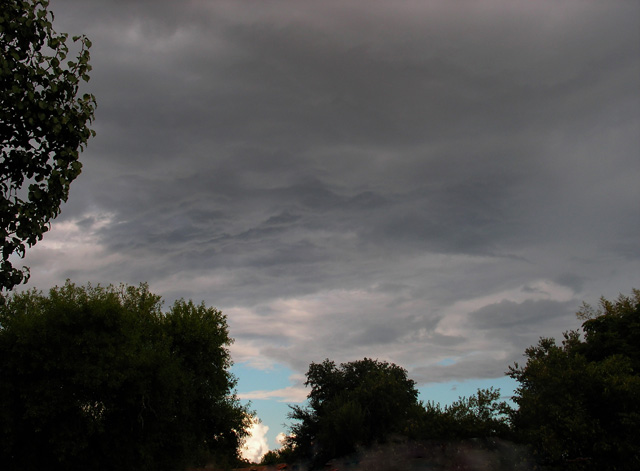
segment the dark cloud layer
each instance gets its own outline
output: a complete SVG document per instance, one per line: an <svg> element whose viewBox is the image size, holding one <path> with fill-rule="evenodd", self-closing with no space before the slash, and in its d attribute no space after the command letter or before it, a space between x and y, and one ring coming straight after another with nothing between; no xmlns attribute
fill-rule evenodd
<svg viewBox="0 0 640 471"><path fill-rule="evenodd" d="M640 4L627 1L363 1L98 1L52 0L57 29L91 36L93 73L89 88L98 98L97 136L83 156L84 170L51 234L29 254L34 284L42 288L70 277L77 281L148 283L168 299L184 296L219 306L230 318L236 360L264 365L279 361L303 372L310 361L331 357L341 362L369 355L405 364L420 382L499 376L541 335L555 336L578 325L572 315L582 300L592 301L637 287L640 264L640 158Z"/></svg>

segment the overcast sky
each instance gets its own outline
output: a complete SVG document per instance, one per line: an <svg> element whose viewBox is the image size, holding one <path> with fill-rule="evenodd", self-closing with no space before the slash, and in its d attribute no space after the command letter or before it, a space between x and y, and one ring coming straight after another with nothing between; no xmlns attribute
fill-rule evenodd
<svg viewBox="0 0 640 471"><path fill-rule="evenodd" d="M560 337L563 330L580 326L574 314L584 300L595 304L601 295L611 298L640 285L640 2L631 0L473 1L291 0L287 1L51 0L57 30L91 37L92 78L88 88L97 97L96 136L82 155L84 169L52 230L26 257L33 274L29 286L45 289L69 278L78 283L147 283L169 302L182 296L220 308L228 317L242 396L266 404L304 399L301 382L310 362L328 358L340 362L372 357L403 365L420 385L499 377L541 336ZM274 433L286 418L264 420Z"/></svg>

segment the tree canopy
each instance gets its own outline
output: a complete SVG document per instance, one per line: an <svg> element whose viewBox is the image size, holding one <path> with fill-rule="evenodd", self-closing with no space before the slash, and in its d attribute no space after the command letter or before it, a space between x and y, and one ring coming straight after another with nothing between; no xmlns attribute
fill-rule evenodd
<svg viewBox="0 0 640 471"><path fill-rule="evenodd" d="M485 439L491 437L504 437L509 435L510 431L509 415L511 408L505 401L501 401L500 389L489 388L487 389L479 389L473 396L459 398L451 404L444 407L437 403L429 401L417 410L406 433L412 438L425 439L442 439L453 440L475 438Z"/></svg>
<svg viewBox="0 0 640 471"><path fill-rule="evenodd" d="M418 405L417 397L418 393L414 381L408 378L406 370L394 364L366 358L365 359L342 364L338 367L334 362L327 359L321 363L311 363L306 376L306 385L312 387L308 397L309 407L292 406L291 418L300 422L293 425L289 444L306 458L314 458L321 461L331 457L339 456L352 452L359 445L368 445L389 435L401 431Z"/></svg>
<svg viewBox="0 0 640 471"><path fill-rule="evenodd" d="M48 10L49 0L0 0L0 238L2 242L2 259L0 263L0 289L10 289L28 279L28 268L15 268L9 257L13 255L23 257L27 246L33 246L48 229L51 220L59 214L61 204L68 199L70 183L80 174L82 166L78 159L80 152L94 133L88 126L93 118L96 104L94 96L80 91L81 83L89 81L91 41L83 36L72 38L80 44L76 58L67 61L69 50L66 33L58 34L52 29L53 14Z"/></svg>
<svg viewBox="0 0 640 471"><path fill-rule="evenodd" d="M637 437L640 426L640 290L634 290L632 296L621 296L613 302L601 298L600 307L597 311L587 306L577 315L585 321L582 325L583 339L577 331L566 332L560 346L551 338L542 338L536 346L530 347L524 352L528 362L523 366L516 364L509 368L509 374L520 383L513 401L519 406L513 413L512 419L514 428L520 440L531 445L542 463L562 469L626 470L640 469L640 448Z"/></svg>
<svg viewBox="0 0 640 471"><path fill-rule="evenodd" d="M163 314L161 298L149 292L147 286L81 287L68 282L62 287L53 288L47 296L34 290L10 295L0 309L0 462L4 470L62 469L67 470L174 470L183 465L203 464L208 460L233 462L249 424L248 412L234 395L235 378L228 372L232 362L227 347L231 342L225 316L216 309L180 300Z"/></svg>

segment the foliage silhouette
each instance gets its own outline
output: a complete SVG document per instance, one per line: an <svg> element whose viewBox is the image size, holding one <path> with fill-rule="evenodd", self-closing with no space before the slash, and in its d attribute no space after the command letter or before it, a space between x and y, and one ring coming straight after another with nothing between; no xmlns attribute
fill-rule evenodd
<svg viewBox="0 0 640 471"><path fill-rule="evenodd" d="M317 464L330 458L351 453L360 445L366 446L403 430L417 404L417 392L414 381L408 378L406 370L394 364L366 358L362 360L337 365L328 359L321 363L312 363L308 368L306 385L312 388L308 396L309 407L291 406L290 418L299 421L291 427L288 446L296 451L299 457L314 460Z"/></svg>
<svg viewBox="0 0 640 471"><path fill-rule="evenodd" d="M161 298L151 293L146 285L112 287L80 287L68 282L62 287L52 289L47 296L34 290L10 295L0 309L0 461L4 470L62 469L67 470L174 470L186 464L203 464L208 460L233 463L249 423L248 413L233 394L235 379L228 371L231 361L227 347L231 342L225 316L215 309L179 300L165 314L161 310Z"/></svg>
<svg viewBox="0 0 640 471"><path fill-rule="evenodd" d="M26 247L34 245L48 229L50 223L60 212L60 206L68 197L70 184L80 174L82 165L78 160L79 154L94 133L87 125L93 120L96 103L93 94L80 94L80 84L89 80L91 42L84 36L72 38L81 43L76 59L67 61L69 50L66 33L58 34L52 29L53 14L48 11L49 0L1 0L0 5L0 236L2 242L2 259L0 263L0 289L10 289L27 280L29 275L28 268L15 268L10 259L11 254L24 258Z"/></svg>
<svg viewBox="0 0 640 471"><path fill-rule="evenodd" d="M416 411L406 435L412 438L424 439L453 440L476 438L485 439L492 437L507 438L510 434L510 427L509 416L512 408L505 402L500 400L500 389L489 388L487 389L480 389L473 395L469 397L461 397L450 405L444 407L431 401L421 405Z"/></svg>
<svg viewBox="0 0 640 471"><path fill-rule="evenodd" d="M513 425L519 440L532 446L541 463L561 469L625 470L640 469L640 447L636 436L640 428L640 353L640 290L634 290L632 296L620 296L614 303L603 298L597 311L586 305L577 315L583 320L584 339L575 331L566 332L560 346L551 338L542 338L536 346L530 347L524 352L528 362L523 366L516 364L509 368L509 375L520 383L513 401L520 407L512 413Z"/></svg>

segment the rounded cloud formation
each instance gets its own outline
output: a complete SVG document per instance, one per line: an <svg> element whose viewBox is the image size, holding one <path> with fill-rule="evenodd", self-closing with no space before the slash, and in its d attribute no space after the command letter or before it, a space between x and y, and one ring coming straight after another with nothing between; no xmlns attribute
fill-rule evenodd
<svg viewBox="0 0 640 471"><path fill-rule="evenodd" d="M240 451L241 457L253 463L259 463L261 459L269 450L269 448L266 435L269 429L269 427L257 421L256 421L250 426L249 435Z"/></svg>

